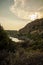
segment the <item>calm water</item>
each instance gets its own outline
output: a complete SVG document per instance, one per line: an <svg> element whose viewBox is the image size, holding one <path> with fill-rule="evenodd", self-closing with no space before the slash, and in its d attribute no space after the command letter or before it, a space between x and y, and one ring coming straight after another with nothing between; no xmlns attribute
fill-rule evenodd
<svg viewBox="0 0 43 65"><path fill-rule="evenodd" d="M20 40L17 38L11 37L9 38L13 40L12 41L18 42L22 42L24 40Z"/></svg>

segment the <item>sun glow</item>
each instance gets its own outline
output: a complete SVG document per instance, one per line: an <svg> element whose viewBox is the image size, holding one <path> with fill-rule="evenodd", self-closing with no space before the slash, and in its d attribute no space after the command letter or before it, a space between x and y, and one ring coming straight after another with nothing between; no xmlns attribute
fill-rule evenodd
<svg viewBox="0 0 43 65"><path fill-rule="evenodd" d="M41 18L40 17L40 13L36 13L38 12L35 13L30 15L30 18L33 22L33 20Z"/></svg>

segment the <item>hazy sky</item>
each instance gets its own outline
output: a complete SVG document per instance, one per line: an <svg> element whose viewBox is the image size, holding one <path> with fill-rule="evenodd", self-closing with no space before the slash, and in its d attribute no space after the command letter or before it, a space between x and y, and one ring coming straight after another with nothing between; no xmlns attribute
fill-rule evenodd
<svg viewBox="0 0 43 65"><path fill-rule="evenodd" d="M38 19L36 18L42 18L43 16L43 0L0 0L0 24L3 25L4 29L11 29L18 30L23 27L29 22L33 19L31 18L36 19L34 18Z"/></svg>

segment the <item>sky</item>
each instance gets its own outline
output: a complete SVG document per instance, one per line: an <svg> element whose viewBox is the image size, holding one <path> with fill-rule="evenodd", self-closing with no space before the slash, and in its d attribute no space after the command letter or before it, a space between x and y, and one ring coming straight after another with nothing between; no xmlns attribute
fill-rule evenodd
<svg viewBox="0 0 43 65"><path fill-rule="evenodd" d="M29 23L34 20L37 19L43 18L43 0L0 0L0 24L5 28L3 29L10 30L18 30L25 26L28 22Z"/></svg>

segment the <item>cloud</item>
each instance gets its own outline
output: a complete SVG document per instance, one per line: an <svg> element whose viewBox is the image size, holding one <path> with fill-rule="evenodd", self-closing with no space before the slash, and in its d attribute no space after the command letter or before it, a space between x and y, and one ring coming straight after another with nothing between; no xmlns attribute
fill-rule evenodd
<svg viewBox="0 0 43 65"><path fill-rule="evenodd" d="M30 14L29 10L30 10L28 6L26 4L27 1L25 0L14 0L14 4L10 7L10 10L13 14L14 12L14 16L15 14L18 18L23 19L27 19L25 20L29 19L29 14ZM32 13L32 12L31 11L31 13Z"/></svg>
<svg viewBox="0 0 43 65"><path fill-rule="evenodd" d="M38 11L43 12L43 6L41 7L36 11Z"/></svg>
<svg viewBox="0 0 43 65"><path fill-rule="evenodd" d="M14 15L16 15L17 17L21 19L24 19L24 20L29 20L29 17L31 14L34 14L35 12L40 12L40 10L43 8L42 6L38 8L38 6L37 7L35 7L36 4L34 4L32 3L32 0L14 0L14 4L10 7L10 11L15 14ZM30 4L32 4L30 5ZM33 5L33 6L32 5ZM36 10L37 9L37 10Z"/></svg>

